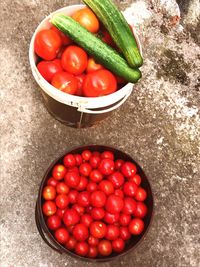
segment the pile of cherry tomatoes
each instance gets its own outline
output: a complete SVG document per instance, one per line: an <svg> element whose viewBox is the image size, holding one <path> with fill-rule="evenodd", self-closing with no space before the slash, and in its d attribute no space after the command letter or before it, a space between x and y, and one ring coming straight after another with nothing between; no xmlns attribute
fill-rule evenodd
<svg viewBox="0 0 200 267"><path fill-rule="evenodd" d="M96 97L106 95L113 93L118 89L121 88L125 81L108 70L103 65L99 64L80 47L74 43L71 39L53 26L49 29L43 30L37 33L35 38L34 47L35 53L39 56L40 60L37 66L38 70L45 80L52 84L56 88L66 93L79 96L92 97ZM108 32L100 24L95 14L90 9L86 7L75 12L71 17L74 19L89 31L95 34L105 42L111 46L114 46L112 39Z"/></svg>
<svg viewBox="0 0 200 267"><path fill-rule="evenodd" d="M63 157L62 163L57 164L52 168L51 175L48 179L42 191L42 209L47 226L54 236L57 241L67 249L81 256L90 258L103 257L109 256L112 252L119 253L123 252L127 243L132 236L141 234L144 230L145 225L143 219L147 214L148 208L144 202L147 197L147 192L141 185L142 179L137 172L137 168L134 163L125 161L121 159L116 159L111 151L105 151L101 153L97 151L84 150L81 154L68 154Z"/></svg>

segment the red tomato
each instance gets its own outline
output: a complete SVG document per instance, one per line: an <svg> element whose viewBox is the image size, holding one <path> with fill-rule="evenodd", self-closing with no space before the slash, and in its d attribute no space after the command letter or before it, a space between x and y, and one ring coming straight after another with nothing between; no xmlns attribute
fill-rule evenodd
<svg viewBox="0 0 200 267"><path fill-rule="evenodd" d="M87 191L92 192L97 190L97 184L93 182L89 182L87 186Z"/></svg>
<svg viewBox="0 0 200 267"><path fill-rule="evenodd" d="M87 257L91 258L95 258L98 254L98 249L94 246L90 246L89 249L87 256Z"/></svg>
<svg viewBox="0 0 200 267"><path fill-rule="evenodd" d="M49 185L44 187L42 195L45 200L53 200L56 196L56 191L54 186Z"/></svg>
<svg viewBox="0 0 200 267"><path fill-rule="evenodd" d="M100 157L101 153L99 151L95 151L91 154L94 156Z"/></svg>
<svg viewBox="0 0 200 267"><path fill-rule="evenodd" d="M84 81L83 86L83 92L84 96L89 97L97 97L107 95L113 93L117 90L117 84L115 76L109 71L105 69L101 70L98 70L94 72L87 74Z"/></svg>
<svg viewBox="0 0 200 267"><path fill-rule="evenodd" d="M95 14L94 14L90 8L86 7L75 12L72 16L73 19L75 20L85 28L89 31L93 33L96 33L99 29L99 23L98 19Z"/></svg>
<svg viewBox="0 0 200 267"><path fill-rule="evenodd" d="M120 197L123 198L124 198L124 194L122 190L120 189L116 189L114 192L115 195Z"/></svg>
<svg viewBox="0 0 200 267"><path fill-rule="evenodd" d="M56 73L53 77L51 84L56 88L63 92L73 95L75 94L78 88L78 82L74 75L71 74L63 71L62 72Z"/></svg>
<svg viewBox="0 0 200 267"><path fill-rule="evenodd" d="M99 208L103 207L106 203L106 196L104 192L100 191L95 191L91 193L90 202L93 207L97 207Z"/></svg>
<svg viewBox="0 0 200 267"><path fill-rule="evenodd" d="M129 232L133 235L139 235L143 232L144 228L144 221L143 223L142 219L138 218L135 218L130 222L129 227Z"/></svg>
<svg viewBox="0 0 200 267"><path fill-rule="evenodd" d="M73 235L77 241L84 241L88 238L89 234L88 228L82 223L75 225L74 229L73 230Z"/></svg>
<svg viewBox="0 0 200 267"><path fill-rule="evenodd" d="M64 178L65 175L67 170L66 169L63 165L59 164L57 165L55 165L52 171L52 175L56 180L60 180Z"/></svg>
<svg viewBox="0 0 200 267"><path fill-rule="evenodd" d="M88 59L86 52L81 48L77 46L71 46L68 46L63 53L61 58L61 62L63 69L70 73L75 75L79 75L83 73L87 67Z"/></svg>
<svg viewBox="0 0 200 267"><path fill-rule="evenodd" d="M137 202L136 211L135 209L134 216L140 218L144 218L146 216L147 212L147 206L142 202Z"/></svg>
<svg viewBox="0 0 200 267"><path fill-rule="evenodd" d="M59 182L56 187L56 190L58 194L68 194L69 190L69 187L63 182Z"/></svg>
<svg viewBox="0 0 200 267"><path fill-rule="evenodd" d="M80 255L81 256L86 256L88 254L89 250L89 245L85 242L80 242L75 245L75 250L76 254Z"/></svg>
<svg viewBox="0 0 200 267"><path fill-rule="evenodd" d="M57 28L54 26L52 26L51 29L52 30L59 34L60 37L62 41L62 45L65 45L63 46L68 45L74 42L67 36L67 35L62 32Z"/></svg>
<svg viewBox="0 0 200 267"><path fill-rule="evenodd" d="M91 215L94 220L102 220L104 218L105 214L105 210L102 208L93 208L91 212Z"/></svg>
<svg viewBox="0 0 200 267"><path fill-rule="evenodd" d="M78 192L77 190L70 190L68 194L69 203L74 204L77 202Z"/></svg>
<svg viewBox="0 0 200 267"><path fill-rule="evenodd" d="M124 198L124 206L122 212L125 214L130 214L130 215L134 214L134 213L136 210L137 204L135 200L133 198L127 197L128 198Z"/></svg>
<svg viewBox="0 0 200 267"><path fill-rule="evenodd" d="M88 64L86 70L87 73L89 73L102 69L106 69L100 64L96 63L96 62L93 58L89 58L88 60Z"/></svg>
<svg viewBox="0 0 200 267"><path fill-rule="evenodd" d="M108 31L104 28L100 30L99 34L99 38L104 42L113 47L115 47L115 44L113 40Z"/></svg>
<svg viewBox="0 0 200 267"><path fill-rule="evenodd" d="M130 214L126 214L122 213L121 215L120 213L119 221L120 225L125 226L129 225L129 224L131 220L131 215Z"/></svg>
<svg viewBox="0 0 200 267"><path fill-rule="evenodd" d="M61 209L64 209L68 206L69 202L68 196L64 194L61 194L57 195L57 196L55 200L56 206Z"/></svg>
<svg viewBox="0 0 200 267"><path fill-rule="evenodd" d="M82 158L80 154L74 154L76 155L72 155L75 159L76 164L75 162L75 164L78 166L80 166L82 162ZM77 78L77 77L76 76L76 78Z"/></svg>
<svg viewBox="0 0 200 267"><path fill-rule="evenodd" d="M52 177L48 179L47 184L48 185L50 185L56 187L56 186L58 182L59 181Z"/></svg>
<svg viewBox="0 0 200 267"><path fill-rule="evenodd" d="M72 226L76 224L80 221L80 217L77 211L73 209L67 209L64 214L63 217L63 221L66 226Z"/></svg>
<svg viewBox="0 0 200 267"><path fill-rule="evenodd" d="M98 250L100 255L105 256L109 256L112 252L112 246L110 241L104 239L100 241L98 245Z"/></svg>
<svg viewBox="0 0 200 267"><path fill-rule="evenodd" d="M90 175L90 179L94 182L98 183L99 182L103 179L103 175L102 174L98 169L95 169L91 171Z"/></svg>
<svg viewBox="0 0 200 267"><path fill-rule="evenodd" d="M42 207L43 212L46 216L50 216L56 213L57 208L55 202L51 201L45 201Z"/></svg>
<svg viewBox="0 0 200 267"><path fill-rule="evenodd" d="M68 241L69 237L69 235L68 231L64 228L60 228L56 230L54 234L56 239L59 243L64 244Z"/></svg>
<svg viewBox="0 0 200 267"><path fill-rule="evenodd" d="M88 239L88 244L91 246L97 246L99 242L99 239L95 237L94 238L91 234Z"/></svg>
<svg viewBox="0 0 200 267"><path fill-rule="evenodd" d="M110 159L102 159L99 166L99 169L103 175L110 175L114 170L114 161Z"/></svg>
<svg viewBox="0 0 200 267"><path fill-rule="evenodd" d="M61 226L61 219L60 217L56 215L51 215L53 216L49 216L47 220L47 225L50 230L55 230Z"/></svg>
<svg viewBox="0 0 200 267"><path fill-rule="evenodd" d="M80 177L78 173L73 171L69 172L68 171L64 178L66 184L71 188L76 188L80 182Z"/></svg>
<svg viewBox="0 0 200 267"><path fill-rule="evenodd" d="M92 168L89 163L85 162L86 163L82 163L79 168L79 171L81 175L85 176L89 176L91 171L92 171Z"/></svg>
<svg viewBox="0 0 200 267"><path fill-rule="evenodd" d="M113 214L121 212L123 208L124 204L124 203L123 199L118 196L117 196L113 194L109 196L108 196L105 207L106 209L109 213L113 213Z"/></svg>
<svg viewBox="0 0 200 267"><path fill-rule="evenodd" d="M92 168L96 169L98 167L101 160L99 156L92 155L89 162Z"/></svg>
<svg viewBox="0 0 200 267"><path fill-rule="evenodd" d="M62 219L64 214L66 210L67 209L57 209L56 214L57 215Z"/></svg>
<svg viewBox="0 0 200 267"><path fill-rule="evenodd" d="M80 74L82 75L77 75L75 76L78 81L78 88L76 92L76 95L79 96L83 96L83 90L82 92L83 87L83 83L86 76L85 74Z"/></svg>
<svg viewBox="0 0 200 267"><path fill-rule="evenodd" d="M141 183L141 179L140 175L137 174L133 176L128 180L134 182L138 187Z"/></svg>
<svg viewBox="0 0 200 267"><path fill-rule="evenodd" d="M108 178L108 180L112 182L115 188L119 188L123 185L124 181L124 177L120 172L116 171L112 173Z"/></svg>
<svg viewBox="0 0 200 267"><path fill-rule="evenodd" d="M131 162L126 162L122 165L121 170L122 174L126 177L129 178L136 174L137 170L137 168L135 164Z"/></svg>
<svg viewBox="0 0 200 267"><path fill-rule="evenodd" d="M119 76L115 75L116 79L118 84L123 84L127 82L124 80L125 79Z"/></svg>
<svg viewBox="0 0 200 267"><path fill-rule="evenodd" d="M77 243L76 239L72 236L70 236L65 245L65 247L69 250L74 250L75 247Z"/></svg>
<svg viewBox="0 0 200 267"><path fill-rule="evenodd" d="M63 162L66 167L73 167L77 164L76 160L75 155L71 154L67 154L63 159Z"/></svg>
<svg viewBox="0 0 200 267"><path fill-rule="evenodd" d="M81 206L85 207L89 206L90 202L90 193L87 191L82 191L84 192L80 192L78 195L77 199L77 203Z"/></svg>
<svg viewBox="0 0 200 267"><path fill-rule="evenodd" d="M109 224L112 224L118 222L120 215L119 213L111 214L113 213L106 212L104 217L104 221Z"/></svg>
<svg viewBox="0 0 200 267"><path fill-rule="evenodd" d="M37 66L38 70L45 80L51 83L53 76L57 73L63 71L63 69L61 65L61 61L58 59L56 59L52 61L43 61L39 62Z"/></svg>
<svg viewBox="0 0 200 267"><path fill-rule="evenodd" d="M124 185L123 189L126 196L132 197L135 196L136 192L138 188L136 184L133 182L126 182Z"/></svg>
<svg viewBox="0 0 200 267"><path fill-rule="evenodd" d="M36 35L34 43L34 49L36 54L42 58L46 60L51 60L55 59L60 48L62 44L61 38L60 38L59 34L50 29L46 29L39 32Z"/></svg>
<svg viewBox="0 0 200 267"><path fill-rule="evenodd" d="M119 159L115 161L115 168L116 170L120 170L122 166L124 163L124 161L120 159Z"/></svg>
<svg viewBox="0 0 200 267"><path fill-rule="evenodd" d="M89 214L83 214L81 217L81 223L85 225L87 227L89 227L93 220L91 215Z"/></svg>
<svg viewBox="0 0 200 267"><path fill-rule="evenodd" d="M105 238L109 240L114 240L118 238L120 233L119 227L115 225L108 225L107 228L107 232Z"/></svg>
<svg viewBox="0 0 200 267"><path fill-rule="evenodd" d="M99 184L99 189L102 191L107 195L113 194L114 192L114 188L113 183L107 180L102 180Z"/></svg>
<svg viewBox="0 0 200 267"><path fill-rule="evenodd" d="M79 191L80 191L84 190L87 186L88 182L88 179L86 177L82 176L80 177L80 181L77 187L75 188Z"/></svg>
<svg viewBox="0 0 200 267"><path fill-rule="evenodd" d="M85 207L82 206L76 203L77 204L75 204L71 207L77 211L79 215L83 215L85 212Z"/></svg>
<svg viewBox="0 0 200 267"><path fill-rule="evenodd" d="M110 159L114 161L114 154L110 151L105 151L101 153L101 158L104 159Z"/></svg>
<svg viewBox="0 0 200 267"><path fill-rule="evenodd" d="M146 191L141 187L139 187L136 192L135 195L135 199L138 201L144 201L146 199L147 195Z"/></svg>
<svg viewBox="0 0 200 267"><path fill-rule="evenodd" d="M120 230L120 238L121 238L125 241L131 238L131 235L128 229L128 227L120 227L119 232Z"/></svg>
<svg viewBox="0 0 200 267"><path fill-rule="evenodd" d="M112 247L115 252L119 253L123 251L125 247L125 243L123 239L121 238L117 238L119 239L114 239L116 240L112 241Z"/></svg>
<svg viewBox="0 0 200 267"><path fill-rule="evenodd" d="M92 222L90 226L90 234L94 237L98 238L102 238L106 235L107 229L106 224L100 221L94 221L96 222Z"/></svg>
<svg viewBox="0 0 200 267"><path fill-rule="evenodd" d="M89 161L92 155L92 152L89 150L84 150L81 155L84 161Z"/></svg>
<svg viewBox="0 0 200 267"><path fill-rule="evenodd" d="M74 166L76 167L72 167L68 168L68 172L77 172L75 173L79 174L79 170L78 167Z"/></svg>

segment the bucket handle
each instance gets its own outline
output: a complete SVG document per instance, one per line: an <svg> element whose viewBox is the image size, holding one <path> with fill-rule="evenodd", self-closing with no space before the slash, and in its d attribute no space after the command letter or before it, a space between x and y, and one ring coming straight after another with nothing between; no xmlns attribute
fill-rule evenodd
<svg viewBox="0 0 200 267"><path fill-rule="evenodd" d="M107 109L99 110L94 110L88 109L81 105L78 107L78 111L81 112L92 114L100 114L110 112L116 109L122 105L128 98L132 92L133 88L131 88L124 97L125 98L121 98L123 99L115 105Z"/></svg>

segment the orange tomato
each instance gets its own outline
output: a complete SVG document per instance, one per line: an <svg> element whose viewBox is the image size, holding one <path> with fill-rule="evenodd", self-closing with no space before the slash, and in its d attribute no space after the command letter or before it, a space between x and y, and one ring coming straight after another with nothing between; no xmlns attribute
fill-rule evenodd
<svg viewBox="0 0 200 267"><path fill-rule="evenodd" d="M89 31L93 33L94 33L98 32L99 28L99 22L96 16L92 11L92 10L86 7L84 8L79 10L75 12L72 16L72 18L82 25L84 27Z"/></svg>
<svg viewBox="0 0 200 267"><path fill-rule="evenodd" d="M89 73L93 72L97 70L104 69L104 67L100 64L96 63L94 59L93 58L89 58L88 60L88 64L86 70L87 73Z"/></svg>

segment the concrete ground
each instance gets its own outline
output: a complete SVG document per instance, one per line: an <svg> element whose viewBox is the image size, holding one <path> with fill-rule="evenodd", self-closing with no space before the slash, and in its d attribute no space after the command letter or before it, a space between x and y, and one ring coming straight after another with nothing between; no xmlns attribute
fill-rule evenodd
<svg viewBox="0 0 200 267"><path fill-rule="evenodd" d="M151 229L143 242L136 250L115 262L95 265L106 267L121 266L134 267L195 267L200 266L199 208L200 204L199 184L200 178L200 76L199 19L199 1L193 0L189 1L183 0L178 1L181 11L181 20L179 24L179 8L174 0L165 1L157 0L117 1L131 21L133 17L142 42L145 63L142 69L143 78L135 87L134 92L125 104L113 113L113 115L94 128L80 129L69 128L57 121L47 112L37 85L31 73L28 58L28 50L31 37L38 23L51 12L68 4L77 3L79 1L21 0L2 0L0 4L1 16L0 52L1 124L1 245L1 267L59 267L63 266L80 267L84 264L67 256L59 255L46 245L39 235L35 225L34 210L39 186L44 172L52 160L65 150L75 146L92 143L113 145L129 153L134 159L140 163L148 176L153 188L155 199L155 214ZM84 263L85 266L94 266L94 264Z"/></svg>

